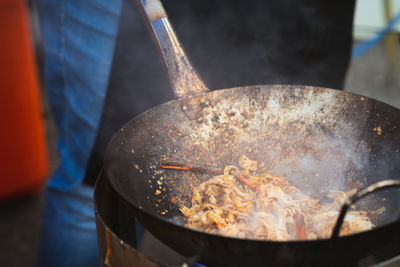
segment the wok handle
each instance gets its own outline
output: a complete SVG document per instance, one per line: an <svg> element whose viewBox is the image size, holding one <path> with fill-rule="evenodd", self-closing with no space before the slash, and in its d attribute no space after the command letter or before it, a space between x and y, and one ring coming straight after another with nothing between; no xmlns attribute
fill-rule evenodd
<svg viewBox="0 0 400 267"><path fill-rule="evenodd" d="M340 212L339 216L337 220L330 239L334 239L338 238L340 229L341 229L345 216L350 206L360 199L372 193L388 188L396 187L400 187L400 180L384 180L371 185L359 191L347 199L343 205Z"/></svg>
<svg viewBox="0 0 400 267"><path fill-rule="evenodd" d="M167 71L170 84L174 93L177 98L182 98L187 96L199 94L208 92L209 90L195 70L185 53L169 21L166 13L160 1L158 0L135 0L135 1L147 27L150 32L157 49L162 58Z"/></svg>

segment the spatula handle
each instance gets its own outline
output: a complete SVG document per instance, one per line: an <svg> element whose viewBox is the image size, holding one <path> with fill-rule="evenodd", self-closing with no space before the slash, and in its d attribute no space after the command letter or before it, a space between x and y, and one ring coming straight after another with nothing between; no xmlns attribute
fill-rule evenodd
<svg viewBox="0 0 400 267"><path fill-rule="evenodd" d="M137 5L152 36L157 49L162 57L166 68L171 86L176 97L181 98L189 96L208 92L209 90L203 82L195 70L183 49L169 21L166 13L160 1L158 0L135 0Z"/></svg>

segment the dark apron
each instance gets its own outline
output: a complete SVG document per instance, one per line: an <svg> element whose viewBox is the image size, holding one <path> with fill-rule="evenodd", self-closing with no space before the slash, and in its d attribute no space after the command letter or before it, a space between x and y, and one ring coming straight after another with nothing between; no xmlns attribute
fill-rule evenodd
<svg viewBox="0 0 400 267"><path fill-rule="evenodd" d="M189 57L208 87L212 89L228 88L246 85L269 84L290 84L319 86L338 89L342 89L351 54L353 17L355 1L285 0L278 1L268 0L249 1L235 0L168 0L163 3L172 24ZM124 1L120 18L119 29L107 93L96 139L88 162L84 183L93 186L102 167L104 152L112 136L128 121L146 110L170 100L174 99L160 58L145 27L133 1Z"/></svg>

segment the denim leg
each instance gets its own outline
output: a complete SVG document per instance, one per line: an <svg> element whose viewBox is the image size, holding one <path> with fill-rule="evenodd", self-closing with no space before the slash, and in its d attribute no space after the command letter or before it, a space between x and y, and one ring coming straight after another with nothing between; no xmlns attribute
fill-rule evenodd
<svg viewBox="0 0 400 267"><path fill-rule="evenodd" d="M48 93L51 110L58 129L59 136L57 146L59 154L60 163L47 185L45 191L45 202L37 266L98 266L98 255L94 216L92 189L81 184L85 171L87 162L94 142L103 106L114 51L122 0L105 1L97 0L74 1L60 0L38 0L38 7L44 56L45 86Z"/></svg>
<svg viewBox="0 0 400 267"><path fill-rule="evenodd" d="M51 110L57 126L59 135L57 146L59 154L60 163L49 183L53 188L66 189L81 182L84 175L88 158L92 149L104 103L115 45L122 0L105 1L97 0L74 1L60 0L38 0L38 7L41 33L44 51L45 85L48 93Z"/></svg>
<svg viewBox="0 0 400 267"><path fill-rule="evenodd" d="M97 244L96 227L94 221L93 188L82 185L78 185L68 191L62 191L49 187L45 188L45 203L38 259L37 260L37 266L57 266L61 267L82 266L99 266L99 261Z"/></svg>

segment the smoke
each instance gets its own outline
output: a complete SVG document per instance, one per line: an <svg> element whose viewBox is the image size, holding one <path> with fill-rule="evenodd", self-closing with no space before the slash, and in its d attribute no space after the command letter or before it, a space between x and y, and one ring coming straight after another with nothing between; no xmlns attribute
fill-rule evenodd
<svg viewBox="0 0 400 267"><path fill-rule="evenodd" d="M368 153L365 153L366 149L358 149L355 140L350 138L345 140L333 137L323 144L314 143L316 151L311 151L298 160L292 163L289 168L291 172L286 174L289 180L300 187L303 192L307 195L317 197L321 197L327 194L330 190L341 191L347 191L351 189L348 185L355 181L361 181L361 184L356 183L355 185L362 187L363 183L362 177L365 177L368 169Z"/></svg>
<svg viewBox="0 0 400 267"><path fill-rule="evenodd" d="M246 85L271 84L285 84L314 85L341 89L350 56L352 33L352 21L354 5L354 1L348 1L341 3L333 1L278 1L198 0L188 1L171 0L163 2L173 26L186 51L208 86L213 89L234 87ZM336 16L341 13L340 19Z"/></svg>

